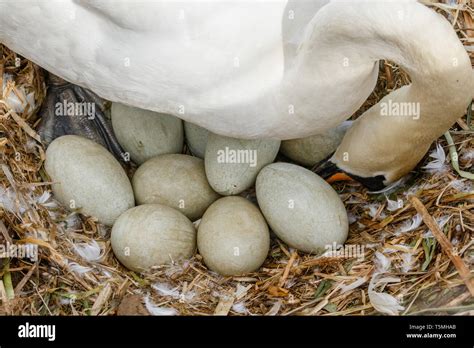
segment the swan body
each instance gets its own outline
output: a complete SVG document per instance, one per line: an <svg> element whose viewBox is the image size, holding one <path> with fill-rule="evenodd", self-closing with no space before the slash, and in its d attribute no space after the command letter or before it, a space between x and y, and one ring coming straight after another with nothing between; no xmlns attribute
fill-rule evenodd
<svg viewBox="0 0 474 348"><path fill-rule="evenodd" d="M297 0L247 1L243 0L197 1L151 0L136 3L131 0L114 1L56 0L1 0L0 5L0 42L66 80L92 90L105 99L176 116L222 135L239 138L261 138L294 139L321 133L335 127L348 118L362 105L375 87L380 59L389 59L401 65L411 76L413 83L391 93L356 121L331 159L338 167L358 177L382 176L385 183L392 182L412 169L424 155L432 142L451 126L464 112L474 94L474 76L469 58L451 26L444 18L417 2L409 0L389 1L303 1ZM388 104L414 103L421 110L418 119L409 115L381 116L381 109Z"/></svg>

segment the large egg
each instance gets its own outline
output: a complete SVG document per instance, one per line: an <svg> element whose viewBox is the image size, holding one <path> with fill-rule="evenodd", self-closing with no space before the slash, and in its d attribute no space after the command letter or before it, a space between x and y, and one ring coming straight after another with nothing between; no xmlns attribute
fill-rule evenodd
<svg viewBox="0 0 474 348"><path fill-rule="evenodd" d="M307 166L313 166L328 157L333 153L334 153L341 142L346 132L350 127L352 122L348 121L335 128L323 134L319 134L304 138L282 141L281 147L280 149L281 153L297 163Z"/></svg>
<svg viewBox="0 0 474 348"><path fill-rule="evenodd" d="M319 254L334 243L341 244L346 240L348 232L348 218L344 205L335 190L321 178L309 170L296 165L285 163L275 163L265 167L257 177L256 186L256 193L259 206L271 228L277 236L290 246L305 252Z"/></svg>
<svg viewBox="0 0 474 348"><path fill-rule="evenodd" d="M193 221L200 218L204 212L219 196L210 186L205 175L204 165L204 161L198 158L181 154L172 154L168 155L163 155L152 158L140 166L132 179L133 187L137 204L158 203L172 207L180 211Z"/></svg>
<svg viewBox="0 0 474 348"><path fill-rule="evenodd" d="M111 225L121 213L134 206L134 197L131 184L124 170L114 156L102 146L88 139L73 135L67 135L55 139L47 148L46 155L45 168L53 183L52 188L54 196L63 204L72 209L79 208L82 213L96 217L102 224Z"/></svg>
<svg viewBox="0 0 474 348"><path fill-rule="evenodd" d="M220 199L211 205L202 218L198 230L198 249L206 265L212 270L226 276L233 276L255 271L262 265L269 251L270 240L268 227L264 218L257 207L242 197L226 197Z"/></svg>
<svg viewBox="0 0 474 348"><path fill-rule="evenodd" d="M206 129L189 122L184 122L184 128L185 132L186 142L190 150L193 155L200 158L204 158L207 143L210 132Z"/></svg>
<svg viewBox="0 0 474 348"><path fill-rule="evenodd" d="M125 151L129 153L131 158L135 163L140 164L155 156L163 154L178 153L182 152L184 140L182 120L170 115L162 114L117 103L113 103L111 109L112 123L113 129L118 141Z"/></svg>
<svg viewBox="0 0 474 348"><path fill-rule="evenodd" d="M244 140L216 135L211 133L209 136L205 156L205 169L208 180L212 188L217 192L223 195L236 195L253 186L256 178L260 170L266 165L274 161L280 146L280 140Z"/></svg>
<svg viewBox="0 0 474 348"><path fill-rule="evenodd" d="M172 208L158 204L146 204L128 210L119 217L113 226L111 234L111 244L115 255L124 266L131 270L140 272L148 269L153 266L157 266L192 257L196 248L196 231L191 221L178 211Z"/></svg>

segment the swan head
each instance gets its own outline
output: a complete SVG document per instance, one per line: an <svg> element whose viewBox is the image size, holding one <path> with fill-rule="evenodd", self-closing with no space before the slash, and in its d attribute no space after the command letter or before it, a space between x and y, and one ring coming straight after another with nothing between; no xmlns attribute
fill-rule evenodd
<svg viewBox="0 0 474 348"><path fill-rule="evenodd" d="M366 177L362 177L345 171L339 167L329 159L329 160L323 162L318 166L316 167L315 172L329 183L331 184L335 182L344 181L350 181L354 180L360 183L371 191L378 191L384 189L387 185L387 178L383 175L378 175Z"/></svg>
<svg viewBox="0 0 474 348"><path fill-rule="evenodd" d="M372 191L378 191L402 178L415 168L425 156L434 140L441 136L451 125L452 121L439 119L434 121L432 117L408 117L404 116L394 117L380 115L379 107L376 106L369 110L361 117L353 123L352 127L348 130L341 143L333 155L321 166L317 169L317 173L327 179L337 173L344 173L349 177L361 183ZM405 93L402 88L398 95ZM392 100L397 95L391 95ZM459 109L455 114L460 115Z"/></svg>
<svg viewBox="0 0 474 348"><path fill-rule="evenodd" d="M344 173L349 177L361 183L372 191L378 191L400 179L416 167L428 151L433 140L443 134L430 135L426 128L419 121L411 119L395 121L391 118L386 124L384 119L379 116L375 119L369 113L354 123L346 134L338 148L332 156L318 171L326 178L337 173Z"/></svg>
<svg viewBox="0 0 474 348"><path fill-rule="evenodd" d="M317 172L326 177L339 171L360 182L373 191L378 191L402 178L415 168L425 156L433 142L442 135L455 123L458 118L463 116L473 99L474 83L474 71L466 54L463 52L458 55L463 63L454 67L438 65L437 68L421 77L414 74L412 84L398 89L387 95L355 121L345 135L341 143L334 154Z"/></svg>

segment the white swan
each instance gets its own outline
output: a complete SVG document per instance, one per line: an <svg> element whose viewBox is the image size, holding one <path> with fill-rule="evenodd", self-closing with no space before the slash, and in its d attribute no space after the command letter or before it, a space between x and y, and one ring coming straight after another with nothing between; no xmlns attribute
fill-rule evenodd
<svg viewBox="0 0 474 348"><path fill-rule="evenodd" d="M288 0L261 1L231 0L197 1L148 0L137 3L131 0L112 1L58 0L1 0L0 5L0 42L66 80L92 90L106 99L174 115L224 135L242 138L270 138L289 139L307 136L333 128L349 117L361 106L376 85L379 59L389 59L401 65L411 76L412 84L391 93L357 120L330 161L352 176L369 179L376 177L386 184L395 181L413 168L425 154L433 140L445 132L465 111L474 94L474 75L469 58L451 26L443 17L415 1L303 1ZM396 108L411 107L420 112L397 116Z"/></svg>

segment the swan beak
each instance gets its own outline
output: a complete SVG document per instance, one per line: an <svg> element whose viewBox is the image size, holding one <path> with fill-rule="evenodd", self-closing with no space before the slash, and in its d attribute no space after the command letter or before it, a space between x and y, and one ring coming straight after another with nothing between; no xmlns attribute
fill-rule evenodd
<svg viewBox="0 0 474 348"><path fill-rule="evenodd" d="M341 181L353 181L354 179L337 167L335 164L328 160L328 161L323 162L315 167L313 171L324 179L330 184Z"/></svg>
<svg viewBox="0 0 474 348"><path fill-rule="evenodd" d="M325 179L327 183L331 184L336 182L345 181L353 181L353 179L345 173L343 172L338 172Z"/></svg>

